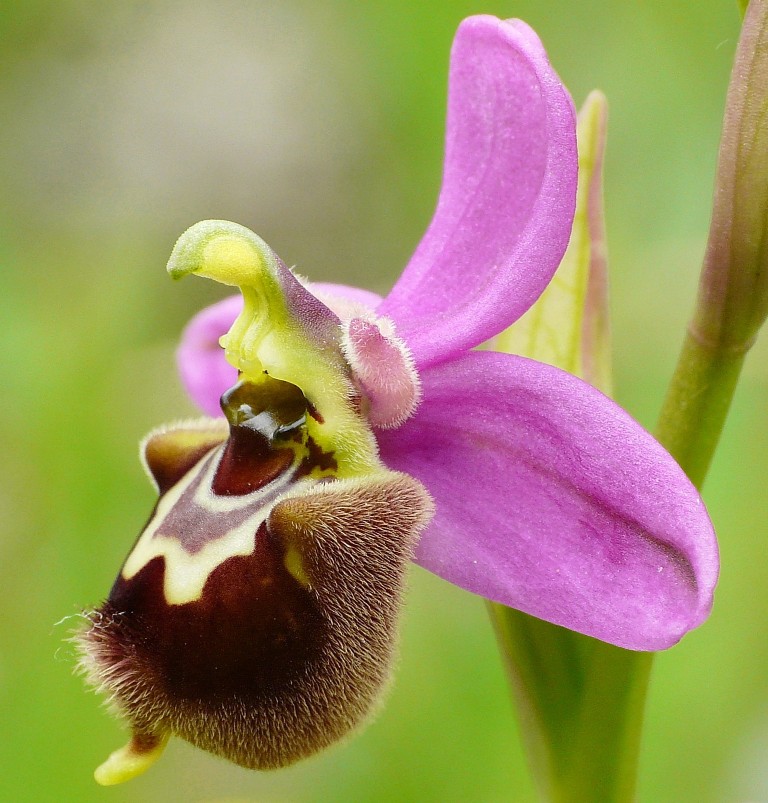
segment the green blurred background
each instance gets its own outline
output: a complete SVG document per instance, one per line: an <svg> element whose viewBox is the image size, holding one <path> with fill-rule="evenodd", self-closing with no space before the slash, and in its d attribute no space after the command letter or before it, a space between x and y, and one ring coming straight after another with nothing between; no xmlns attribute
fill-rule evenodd
<svg viewBox="0 0 768 803"><path fill-rule="evenodd" d="M403 631L401 664L388 706L365 734L295 768L271 775L243 771L175 741L152 771L122 788L100 789L90 773L126 736L73 675L71 648L65 641L79 609L101 600L154 500L137 460L137 440L157 423L194 414L175 377L172 351L181 326L194 311L218 297L211 282L171 283L163 269L177 234L199 218L229 218L254 228L289 262L314 279L348 281L386 292L428 223L439 186L448 52L453 32L463 16L483 12L524 18L537 29L578 104L594 86L605 90L611 104L606 188L619 400L646 426L653 426L689 312L706 235L721 113L739 22L735 0L570 3L560 0L504 2L291 0L262 2L0 2L0 230L2 373L0 536L0 799L6 801L533 801L505 682L481 601L415 569ZM768 469L768 373L765 341L751 355L705 492L722 544L723 570L713 618L655 663L639 787L642 802L768 800L768 579L765 480Z"/></svg>

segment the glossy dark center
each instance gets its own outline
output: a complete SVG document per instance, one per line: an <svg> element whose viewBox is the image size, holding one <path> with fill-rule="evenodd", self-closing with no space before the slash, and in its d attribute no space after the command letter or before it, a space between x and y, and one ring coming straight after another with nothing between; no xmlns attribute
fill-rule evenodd
<svg viewBox="0 0 768 803"><path fill-rule="evenodd" d="M221 406L230 426L230 435L212 485L213 492L218 495L237 496L252 493L273 481L293 464L297 456L295 445L304 442L307 407L307 400L295 385L266 376L257 384L245 381L238 383L221 397Z"/></svg>

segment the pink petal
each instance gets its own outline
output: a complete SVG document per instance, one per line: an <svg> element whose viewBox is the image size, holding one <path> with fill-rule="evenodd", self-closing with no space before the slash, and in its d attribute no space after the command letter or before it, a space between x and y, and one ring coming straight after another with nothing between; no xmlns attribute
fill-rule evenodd
<svg viewBox="0 0 768 803"><path fill-rule="evenodd" d="M384 462L421 480L436 500L436 518L423 535L417 551L418 563L465 589L571 629L632 649L649 650L665 649L708 616L718 572L717 547L712 527L700 496L668 453L620 408L596 390L558 369L517 356L479 351L423 372L423 401L417 413L399 429L378 433Z"/></svg>
<svg viewBox="0 0 768 803"><path fill-rule="evenodd" d="M204 309L192 318L183 331L181 342L177 351L177 363L183 385L194 402L208 415L221 416L219 397L237 382L237 371L226 360L218 339L227 332L242 308L242 297L238 295L227 298Z"/></svg>
<svg viewBox="0 0 768 803"><path fill-rule="evenodd" d="M307 286L310 291L322 300L327 297L331 299L340 299L352 302L356 304L360 304L372 310L376 309L382 301L382 297L376 293L368 290L352 286L332 283L318 282L310 282ZM329 305L333 309L332 301Z"/></svg>
<svg viewBox="0 0 768 803"><path fill-rule="evenodd" d="M570 97L553 70L536 34L520 20L502 21L490 16L476 16L463 21L454 40L451 62L443 184L434 218L410 263L377 312L393 319L420 367L436 363L457 352L483 342L507 327L528 309L548 284L567 246L574 211L577 176L577 160L574 111Z"/></svg>

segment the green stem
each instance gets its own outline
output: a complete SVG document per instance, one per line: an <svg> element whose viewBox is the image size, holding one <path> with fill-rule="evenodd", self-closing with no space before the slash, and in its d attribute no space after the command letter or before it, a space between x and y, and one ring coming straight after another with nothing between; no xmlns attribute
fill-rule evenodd
<svg viewBox="0 0 768 803"><path fill-rule="evenodd" d="M554 803L626 803L634 799L644 707L653 654L628 651L567 630L497 604L488 604L519 712L526 750L542 799Z"/></svg>
<svg viewBox="0 0 768 803"><path fill-rule="evenodd" d="M658 439L672 454L697 488L701 488L722 431L748 347L735 349L705 342L689 328L660 416L656 434Z"/></svg>

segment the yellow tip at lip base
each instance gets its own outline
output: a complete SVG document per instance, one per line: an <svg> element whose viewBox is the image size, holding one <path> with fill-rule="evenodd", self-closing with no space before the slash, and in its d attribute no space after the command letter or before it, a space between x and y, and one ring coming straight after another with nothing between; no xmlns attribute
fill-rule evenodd
<svg viewBox="0 0 768 803"><path fill-rule="evenodd" d="M95 770L94 775L96 782L103 786L110 786L123 783L145 772L162 754L168 741L169 733L161 736L134 735L128 744L111 754L106 761Z"/></svg>

